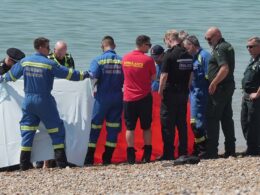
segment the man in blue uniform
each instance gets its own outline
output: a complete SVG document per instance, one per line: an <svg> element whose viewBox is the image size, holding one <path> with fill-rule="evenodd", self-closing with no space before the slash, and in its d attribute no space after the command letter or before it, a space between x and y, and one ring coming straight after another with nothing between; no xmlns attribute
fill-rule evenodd
<svg viewBox="0 0 260 195"><path fill-rule="evenodd" d="M64 148L65 132L63 121L60 119L55 100L51 93L53 85L54 77L64 78L75 81L82 80L90 76L87 72L81 72L66 68L47 58L49 51L49 40L45 38L41 37L34 40L34 46L36 53L28 57L24 58L13 66L11 70L4 75L0 80L6 82L11 81L15 81L23 75L24 79L24 84L25 98L22 107L23 116L20 122L20 127L22 139L20 162L20 169L25 170L32 168L30 161L33 139L40 122L41 121L43 122L48 132L51 137L55 155L55 159L58 167L63 168L67 166L67 160Z"/></svg>
<svg viewBox="0 0 260 195"><path fill-rule="evenodd" d="M91 63L90 67L90 71L93 77L94 78L98 79L97 84L97 91L95 94L95 99L93 111L92 116L90 137L88 147L88 151L85 160L85 165L92 165L94 162L94 154L96 149L96 145L104 120L106 120L107 140L106 139L105 151L102 156L103 164L110 164L113 153L116 146L118 133L120 132L121 128L121 119L123 100L123 95L122 91L123 83L123 77L121 61L121 57L117 55L114 50L116 46L114 40L111 36L105 36L102 40L101 47L104 52L103 54L95 58Z"/></svg>
<svg viewBox="0 0 260 195"><path fill-rule="evenodd" d="M153 80L152 83L152 91L157 92L159 88L159 84L161 71L161 67L162 61L164 54L164 49L163 47L159 45L156 45L152 47L150 52L151 54L151 56L154 60L156 64L156 80Z"/></svg>
<svg viewBox="0 0 260 195"><path fill-rule="evenodd" d="M200 156L206 153L206 138L205 121L205 117L206 107L208 96L208 87L207 72L209 60L211 56L208 52L200 47L200 44L196 36L192 35L187 37L184 41L184 46L187 50L193 57L193 66L192 81L190 91L191 117L190 121L193 132L195 137L194 144L194 148L193 155Z"/></svg>

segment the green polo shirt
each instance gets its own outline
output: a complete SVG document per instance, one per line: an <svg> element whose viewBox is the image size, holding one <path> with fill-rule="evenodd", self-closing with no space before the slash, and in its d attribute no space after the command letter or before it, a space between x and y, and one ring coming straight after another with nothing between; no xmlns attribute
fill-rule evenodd
<svg viewBox="0 0 260 195"><path fill-rule="evenodd" d="M244 73L244 76L242 80L242 88L243 88L245 92L250 93L256 92L260 86L260 55L255 58L257 59L251 59L249 64L246 69Z"/></svg>
<svg viewBox="0 0 260 195"><path fill-rule="evenodd" d="M227 76L220 82L220 84L224 84L233 81L234 83L234 76L235 58L235 54L232 45L227 42L222 38L214 49L213 48L211 59L209 60L208 73L208 78L209 82L213 82L212 81L216 76L222 65L227 64L229 67L229 72Z"/></svg>

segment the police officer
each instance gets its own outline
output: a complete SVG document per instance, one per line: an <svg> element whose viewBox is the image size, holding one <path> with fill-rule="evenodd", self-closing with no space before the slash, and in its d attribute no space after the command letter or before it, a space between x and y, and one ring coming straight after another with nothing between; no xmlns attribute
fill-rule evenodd
<svg viewBox="0 0 260 195"><path fill-rule="evenodd" d="M260 125L260 71L260 37L253 37L247 40L247 48L252 58L244 73L244 76L242 80L242 86L244 94L242 100L241 120L241 124L244 136L247 142L247 149L244 155L260 155L260 133L259 129Z"/></svg>
<svg viewBox="0 0 260 195"><path fill-rule="evenodd" d="M10 48L6 50L7 57L1 61L0 62L0 75L2 75L9 71L14 64L20 60L25 57L25 54L20 50L16 48Z"/></svg>
<svg viewBox="0 0 260 195"><path fill-rule="evenodd" d="M92 116L90 138L89 137L88 151L85 160L85 165L92 165L94 162L94 154L96 149L96 145L104 120L106 120L107 139L106 140L105 151L102 156L103 164L110 164L113 153L117 143L117 138L118 134L121 130L121 118L123 106L123 95L122 91L123 83L123 74L122 69L121 58L114 50L116 46L114 40L111 36L106 36L102 39L101 46L104 53L96 58L91 62L90 69L93 78L97 79L97 90L95 94L95 99L93 111Z"/></svg>
<svg viewBox="0 0 260 195"><path fill-rule="evenodd" d="M235 57L234 50L231 44L225 41L222 37L221 31L216 27L210 27L204 36L210 46L212 47L212 56L210 59L208 69L209 91L209 96L207 106L206 114L207 128L206 126L208 139L207 144L207 154L203 157L208 158L218 158L218 147L219 135L220 121L225 138L225 150L224 157L235 156L235 134L233 118L232 101L232 97L234 92L235 86L234 75L235 61Z"/></svg>
<svg viewBox="0 0 260 195"><path fill-rule="evenodd" d="M53 60L58 64L64 66L68 68L75 68L74 61L71 55L67 53L67 44L63 41L59 41L55 44L54 51L54 52L49 54L48 58Z"/></svg>
<svg viewBox="0 0 260 195"><path fill-rule="evenodd" d="M164 57L161 72L160 83L158 92L162 98L160 114L162 130L162 135L164 147L163 148L163 155L161 160L174 160L174 148L175 130L175 126L177 126L179 134L179 156L186 155L187 153L187 125L186 121L187 103L188 99L190 78L193 66L192 63L193 58L186 50L185 48L181 47L180 42L177 31L173 31L169 35L167 41L167 47L171 48L166 53Z"/></svg>
<svg viewBox="0 0 260 195"><path fill-rule="evenodd" d="M193 57L193 66L192 81L190 91L190 103L191 117L190 121L193 132L195 137L194 144L194 148L193 155L198 156L203 155L206 151L206 138L205 119L205 115L206 107L208 96L208 84L207 75L208 63L211 56L208 52L200 47L200 44L196 36L192 35L187 37L184 41L184 45L187 50Z"/></svg>
<svg viewBox="0 0 260 195"><path fill-rule="evenodd" d="M60 119L55 100L51 93L55 76L61 78L65 78L68 80L72 80L77 81L89 77L88 72L81 72L65 68L67 67L60 66L55 62L47 58L49 51L49 40L43 37L40 37L34 40L34 46L36 53L23 59L12 67L12 69L0 78L0 82L15 81L23 75L24 79L24 86L25 96L22 107L23 116L20 122L20 127L22 139L20 162L20 168L23 170L33 168L30 159L34 136L41 120L43 122L52 140L56 162L58 167L63 168L67 166L67 160L64 147L65 131L63 121Z"/></svg>

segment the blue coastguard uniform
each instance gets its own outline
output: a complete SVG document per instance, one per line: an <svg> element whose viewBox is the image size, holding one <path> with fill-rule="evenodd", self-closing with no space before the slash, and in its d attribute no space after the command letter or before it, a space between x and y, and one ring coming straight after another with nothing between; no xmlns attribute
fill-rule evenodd
<svg viewBox="0 0 260 195"><path fill-rule="evenodd" d="M66 78L68 80L73 80L75 81L84 79L84 73L58 65L57 63L49 59L45 56L39 53L35 53L34 55L27 57L23 59L19 62L15 64L10 71L5 74L5 81L15 81L23 75L24 79L24 84L25 98L22 105L22 109L23 115L20 123L21 137L22 135L21 151L28 152L32 150L33 139L40 122L41 121L43 122L51 138L54 149L64 149L65 131L63 121L60 119L55 100L51 93L53 87L54 77L62 78Z"/></svg>
<svg viewBox="0 0 260 195"><path fill-rule="evenodd" d="M208 88L209 86L207 78L207 73L209 60L211 56L208 52L203 49L200 49L198 53L194 56L193 63L193 76L190 93L191 113L191 118L190 120L191 126L193 130L195 138L195 144L205 143L206 138L205 123L205 113L208 96ZM194 148L196 153L198 149Z"/></svg>
<svg viewBox="0 0 260 195"><path fill-rule="evenodd" d="M114 50L107 50L101 55L95 58L91 63L90 67L90 71L93 77L94 78L98 79L97 84L97 90L95 94L95 99L93 111L92 116L90 137L88 147L88 153L86 157L85 164L93 164L94 160L94 154L96 146L97 141L99 137L104 120L106 120L106 128L107 132L106 145L106 150L103 156L103 163L110 163L113 151L116 146L118 133L120 132L121 128L121 119L123 100L123 95L122 91L123 83L123 75L121 61L121 57L117 55Z"/></svg>

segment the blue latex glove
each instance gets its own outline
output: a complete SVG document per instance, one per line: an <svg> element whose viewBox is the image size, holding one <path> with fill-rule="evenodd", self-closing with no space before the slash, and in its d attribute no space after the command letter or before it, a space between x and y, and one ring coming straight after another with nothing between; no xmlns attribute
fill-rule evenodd
<svg viewBox="0 0 260 195"><path fill-rule="evenodd" d="M4 82L4 78L3 75L0 75L0 83Z"/></svg>
<svg viewBox="0 0 260 195"><path fill-rule="evenodd" d="M84 77L83 75L84 79L89 78L93 78L93 77L92 73L88 71L84 71Z"/></svg>

